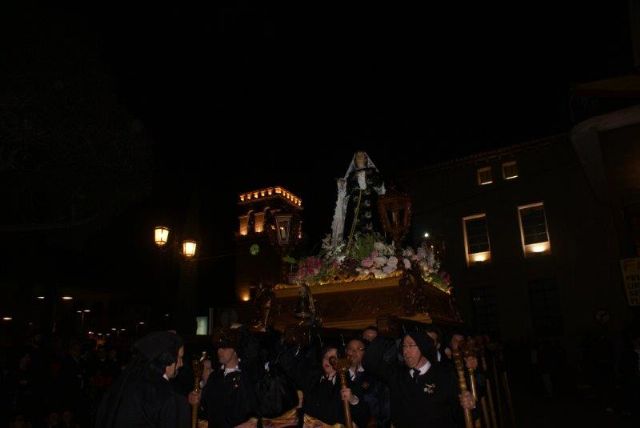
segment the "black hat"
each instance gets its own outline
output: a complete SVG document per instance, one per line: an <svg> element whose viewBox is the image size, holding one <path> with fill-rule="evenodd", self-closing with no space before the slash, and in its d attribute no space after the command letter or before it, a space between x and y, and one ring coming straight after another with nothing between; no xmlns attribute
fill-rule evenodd
<svg viewBox="0 0 640 428"><path fill-rule="evenodd" d="M238 351L239 343L239 331L236 329L224 328L220 328L213 332L213 346L216 348L231 348Z"/></svg>
<svg viewBox="0 0 640 428"><path fill-rule="evenodd" d="M149 360L153 360L164 353L168 353L171 355L177 355L178 351L183 344L182 339L176 334L166 331L156 331L148 334L134 343L133 347L142 354Z"/></svg>
<svg viewBox="0 0 640 428"><path fill-rule="evenodd" d="M411 337L414 341L418 347L421 353L428 361L432 362L436 362L436 350L435 345L433 341L426 333L422 332L408 332L403 338L407 336Z"/></svg>

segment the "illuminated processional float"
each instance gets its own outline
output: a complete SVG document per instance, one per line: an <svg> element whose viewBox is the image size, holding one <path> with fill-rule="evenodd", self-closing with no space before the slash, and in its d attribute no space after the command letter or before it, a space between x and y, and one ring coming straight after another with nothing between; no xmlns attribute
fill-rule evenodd
<svg viewBox="0 0 640 428"><path fill-rule="evenodd" d="M397 321L422 324L455 325L463 322L453 300L451 278L441 269L440 260L444 249L441 243L425 239L416 246L403 245L411 224L411 201L408 195L393 189L387 189L379 171L365 152L356 152L343 178L337 179L337 196L331 231L325 238L318 254L295 258L291 256L302 241L302 199L282 187L267 188L241 194L238 239L242 256L238 259L236 291L245 309L253 308L253 327L259 331L271 326L283 332L290 325L314 325L324 329L355 330L374 325L386 330L384 323Z"/></svg>

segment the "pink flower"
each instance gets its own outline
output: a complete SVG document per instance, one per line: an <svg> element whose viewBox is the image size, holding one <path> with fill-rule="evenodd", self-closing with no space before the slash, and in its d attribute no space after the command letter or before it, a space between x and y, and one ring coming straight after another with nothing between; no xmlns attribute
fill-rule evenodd
<svg viewBox="0 0 640 428"><path fill-rule="evenodd" d="M448 285L452 282L451 281L450 275L446 272L441 272L440 277L441 275L442 280Z"/></svg>

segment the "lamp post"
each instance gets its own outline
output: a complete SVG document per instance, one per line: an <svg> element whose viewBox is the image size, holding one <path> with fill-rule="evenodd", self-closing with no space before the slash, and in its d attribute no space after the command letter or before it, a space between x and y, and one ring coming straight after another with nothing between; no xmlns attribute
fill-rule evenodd
<svg viewBox="0 0 640 428"><path fill-rule="evenodd" d="M168 296L169 302L175 306L176 319L177 325L172 327L177 327L183 330L188 334L195 332L195 325L191 320L195 320L196 300L196 288L197 266L198 242L189 235L182 237L177 233L165 225L159 225L154 227L154 242L157 248L164 252L168 252L170 257L177 257L179 265L179 279L177 292L177 296L172 295ZM136 330L140 327L136 326Z"/></svg>

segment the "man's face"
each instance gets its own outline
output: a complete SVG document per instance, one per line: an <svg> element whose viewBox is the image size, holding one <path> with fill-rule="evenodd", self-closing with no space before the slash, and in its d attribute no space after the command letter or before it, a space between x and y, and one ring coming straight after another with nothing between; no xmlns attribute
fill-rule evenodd
<svg viewBox="0 0 640 428"><path fill-rule="evenodd" d="M180 347L178 351L177 359L176 362L170 365L165 368L165 374L167 378L171 379L176 377L179 369L183 366L184 347Z"/></svg>
<svg viewBox="0 0 640 428"><path fill-rule="evenodd" d="M451 339L451 346L452 350L457 350L464 341L464 336L460 334L454 334Z"/></svg>
<svg viewBox="0 0 640 428"><path fill-rule="evenodd" d="M236 355L236 351L232 348L218 348L218 352L217 350L218 355L219 363L225 365L225 366L231 362L232 362Z"/></svg>
<svg viewBox="0 0 640 428"><path fill-rule="evenodd" d="M337 358L337 351L335 348L331 348L323 355L322 366L325 375L329 377L334 375L336 372L330 362L332 358Z"/></svg>
<svg viewBox="0 0 640 428"><path fill-rule="evenodd" d="M352 366L358 366L361 364L364 353L364 344L359 340L351 340L348 344L346 350L348 356L351 362Z"/></svg>
<svg viewBox="0 0 640 428"><path fill-rule="evenodd" d="M415 342L410 336L406 336L403 340L402 347L403 356L406 364L409 368L414 368L419 367L422 361L423 357L421 353L419 348Z"/></svg>
<svg viewBox="0 0 640 428"><path fill-rule="evenodd" d="M367 341L371 342L377 337L377 333L375 330L371 329L366 329L363 333L362 335L363 339L367 340Z"/></svg>

